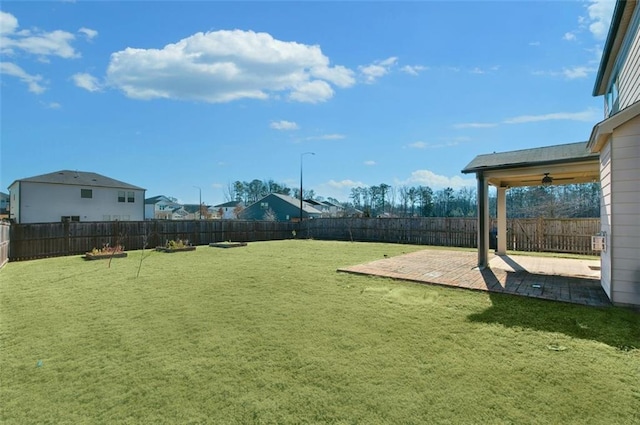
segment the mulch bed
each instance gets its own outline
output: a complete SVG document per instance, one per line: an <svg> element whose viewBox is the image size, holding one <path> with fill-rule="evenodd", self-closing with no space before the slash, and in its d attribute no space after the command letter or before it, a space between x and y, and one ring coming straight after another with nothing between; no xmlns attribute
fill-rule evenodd
<svg viewBox="0 0 640 425"><path fill-rule="evenodd" d="M118 258L122 258L127 257L127 253L126 252L114 253L95 254L87 252L83 257L86 260L98 260L103 259Z"/></svg>
<svg viewBox="0 0 640 425"><path fill-rule="evenodd" d="M230 248L247 246L247 242L221 242L217 243L210 243L209 245L210 247L225 248Z"/></svg>

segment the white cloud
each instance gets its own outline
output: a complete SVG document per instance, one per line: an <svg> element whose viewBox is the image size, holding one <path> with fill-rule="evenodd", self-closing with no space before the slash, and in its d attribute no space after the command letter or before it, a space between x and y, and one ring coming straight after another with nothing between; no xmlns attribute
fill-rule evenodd
<svg viewBox="0 0 640 425"><path fill-rule="evenodd" d="M28 85L28 90L33 93L40 94L44 92L47 89L41 85L43 78L39 75L31 75L29 74L16 64L8 62L0 62L0 74L10 75L16 77Z"/></svg>
<svg viewBox="0 0 640 425"><path fill-rule="evenodd" d="M576 35L572 32L568 32L564 34L563 39L567 41L575 41L576 39Z"/></svg>
<svg viewBox="0 0 640 425"><path fill-rule="evenodd" d="M378 164L375 161L371 160L366 160L365 162L364 160L364 165L370 166L374 166Z"/></svg>
<svg viewBox="0 0 640 425"><path fill-rule="evenodd" d="M486 72L478 67L476 67L472 69L468 72L475 74L483 74Z"/></svg>
<svg viewBox="0 0 640 425"><path fill-rule="evenodd" d="M361 187L367 187L368 185L360 181L355 181L348 179L338 181L333 180L314 186L313 188L316 193L320 194L326 198L331 197L335 198L341 201L348 201L352 188Z"/></svg>
<svg viewBox="0 0 640 425"><path fill-rule="evenodd" d="M78 32L84 34L87 39L90 40L94 38L98 35L98 31L87 28L83 27L79 29Z"/></svg>
<svg viewBox="0 0 640 425"><path fill-rule="evenodd" d="M283 120L279 121L272 121L270 124L270 128L278 130L295 130L299 129L299 126L294 122Z"/></svg>
<svg viewBox="0 0 640 425"><path fill-rule="evenodd" d="M63 106L57 102L51 102L47 103L45 102L41 102L41 103L45 108L50 109L55 109L53 110L59 109Z"/></svg>
<svg viewBox="0 0 640 425"><path fill-rule="evenodd" d="M0 35L10 34L14 33L18 26L18 20L12 14L0 11Z"/></svg>
<svg viewBox="0 0 640 425"><path fill-rule="evenodd" d="M475 122L472 122L468 123L462 123L456 124L452 127L460 129L469 128L488 128L495 127L498 125L495 123L485 123Z"/></svg>
<svg viewBox="0 0 640 425"><path fill-rule="evenodd" d="M418 141L408 145L408 147L418 149L424 149L428 147L428 143L420 141Z"/></svg>
<svg viewBox="0 0 640 425"><path fill-rule="evenodd" d="M107 79L110 85L123 91L127 97L145 100L159 98L221 103L241 99L266 99L284 94L289 100L312 103L326 101L335 94L331 85L344 88L356 84L352 71L342 66L331 66L329 59L322 52L319 46L277 40L267 33L237 30L196 33L196 34L159 49L143 49L129 48L113 53L107 71Z"/></svg>
<svg viewBox="0 0 640 425"><path fill-rule="evenodd" d="M536 47L541 45L542 44L538 41L532 41L534 42L530 42L529 45L532 46Z"/></svg>
<svg viewBox="0 0 640 425"><path fill-rule="evenodd" d="M433 189L441 189L449 187L457 190L463 187L475 187L476 183L476 179L465 178L458 176L450 177L436 174L429 170L417 170L412 172L409 178L403 182L399 182L400 184L415 185L422 185L431 187Z"/></svg>
<svg viewBox="0 0 640 425"><path fill-rule="evenodd" d="M87 73L77 73L72 76L72 80L74 81L75 85L86 90L90 92L96 92L102 90L102 86L97 78Z"/></svg>
<svg viewBox="0 0 640 425"><path fill-rule="evenodd" d="M377 79L389 73L391 68L397 63L397 57L391 57L384 60L376 61L371 64L363 66L359 66L359 70L366 84L370 84L374 83Z"/></svg>
<svg viewBox="0 0 640 425"><path fill-rule="evenodd" d="M589 30L597 40L603 40L606 38L615 6L616 2L611 0L592 0L587 9L589 17Z"/></svg>
<svg viewBox="0 0 640 425"><path fill-rule="evenodd" d="M569 113L565 112L544 114L540 115L524 115L511 118L503 121L506 124L515 124L535 122L554 120L565 120L589 122L595 122L598 118L598 113L593 109L590 109L580 112Z"/></svg>
<svg viewBox="0 0 640 425"><path fill-rule="evenodd" d="M400 70L405 73L416 76L421 72L429 69L428 67L419 65L415 65L411 66L412 65L407 65L400 68Z"/></svg>
<svg viewBox="0 0 640 425"><path fill-rule="evenodd" d="M60 30L55 30L51 32L42 31L38 29L17 31L19 27L17 18L13 15L5 12L0 12L0 51L5 54L13 54L17 49L31 54L45 56L56 56L64 58L75 58L80 56L70 44L75 39L74 35L68 32Z"/></svg>
<svg viewBox="0 0 640 425"><path fill-rule="evenodd" d="M312 103L323 102L333 97L334 92L330 85L326 81L320 80L313 80L315 81L306 82L295 86L293 91L289 95L290 100L301 102Z"/></svg>
<svg viewBox="0 0 640 425"><path fill-rule="evenodd" d="M565 68L562 73L566 78L570 79L587 78L589 74L595 71L595 69L590 67L582 66L578 66L573 68Z"/></svg>

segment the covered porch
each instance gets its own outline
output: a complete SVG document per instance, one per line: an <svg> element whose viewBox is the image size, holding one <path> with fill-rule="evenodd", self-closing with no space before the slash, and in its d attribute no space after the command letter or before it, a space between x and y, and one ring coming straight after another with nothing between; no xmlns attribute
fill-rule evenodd
<svg viewBox="0 0 640 425"><path fill-rule="evenodd" d="M595 182L600 181L600 159L597 153L592 153L587 147L587 142L575 143L507 152L479 155L462 170L463 173L475 173L477 180L478 218L478 250L477 267L482 270L489 266L489 213L488 190L489 185L497 188L497 244L496 255L506 255L507 235L506 194L509 188L525 186L572 184Z"/></svg>

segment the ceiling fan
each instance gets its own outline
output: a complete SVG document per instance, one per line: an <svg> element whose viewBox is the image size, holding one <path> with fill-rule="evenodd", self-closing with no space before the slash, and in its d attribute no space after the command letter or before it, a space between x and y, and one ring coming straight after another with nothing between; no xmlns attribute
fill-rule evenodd
<svg viewBox="0 0 640 425"><path fill-rule="evenodd" d="M573 177L561 178L557 178L551 177L549 174L551 173L544 173L544 175L542 179L529 180L523 180L523 183L536 183L537 181L537 185L541 185L546 186L552 185L555 182L562 182L575 180L575 178Z"/></svg>

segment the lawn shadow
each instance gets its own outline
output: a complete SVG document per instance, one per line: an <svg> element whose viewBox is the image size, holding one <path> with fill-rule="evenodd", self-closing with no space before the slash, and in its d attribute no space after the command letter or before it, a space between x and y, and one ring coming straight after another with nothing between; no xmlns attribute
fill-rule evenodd
<svg viewBox="0 0 640 425"><path fill-rule="evenodd" d="M622 350L640 349L640 314L631 310L613 306L601 307L568 303L536 298L544 298L543 294L532 293L531 297L514 295L525 295L524 291L544 291L553 276L538 275L525 272L509 272L503 292L498 288L499 282L493 271L487 268L481 272L488 289L492 305L482 312L469 315L468 320L472 322L498 324L508 327L530 329L547 332L561 333L576 338L597 341ZM584 278L561 278L575 285L579 285ZM536 281L542 282L542 287L537 287Z"/></svg>

